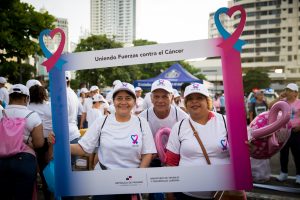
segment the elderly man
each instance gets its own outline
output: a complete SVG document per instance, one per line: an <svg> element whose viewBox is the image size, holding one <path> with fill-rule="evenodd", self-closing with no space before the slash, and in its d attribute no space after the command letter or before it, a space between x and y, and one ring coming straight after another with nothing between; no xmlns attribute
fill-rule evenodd
<svg viewBox="0 0 300 200"><path fill-rule="evenodd" d="M172 128L175 123L180 121L188 116L182 109L178 108L172 104L173 98L173 90L171 82L167 80L163 79L159 79L154 82L151 87L151 99L153 106L143 111L140 116L144 118L148 121L154 138L157 132L160 128L165 127ZM161 193L152 193L148 196L150 200L160 200L164 199L164 195ZM150 165L150 167L161 167L161 161L155 156Z"/></svg>
<svg viewBox="0 0 300 200"><path fill-rule="evenodd" d="M163 127L167 127L172 128L175 123L180 121L188 116L183 110L172 105L173 95L173 90L171 82L163 79L160 79L153 82L151 89L151 99L153 106L148 109L144 110L139 116L146 118L150 126L153 135L154 137L159 129ZM153 164L156 166L160 166L161 164L158 160L154 160Z"/></svg>

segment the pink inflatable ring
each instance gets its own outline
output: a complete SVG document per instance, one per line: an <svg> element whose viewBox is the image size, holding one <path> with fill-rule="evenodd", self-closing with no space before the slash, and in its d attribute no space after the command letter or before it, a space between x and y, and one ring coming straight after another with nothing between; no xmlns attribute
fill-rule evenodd
<svg viewBox="0 0 300 200"><path fill-rule="evenodd" d="M258 159L267 159L271 157L279 151L285 144L288 140L290 136L290 132L291 128L289 124L290 116L290 108L288 104L283 101L279 101L273 105L270 111L261 113L251 122L250 127L250 142L253 147L250 152L251 157Z"/></svg>
<svg viewBox="0 0 300 200"><path fill-rule="evenodd" d="M166 147L171 130L171 129L167 127L163 127L159 129L155 135L155 142L156 146L160 161L163 163L164 163L165 159Z"/></svg>

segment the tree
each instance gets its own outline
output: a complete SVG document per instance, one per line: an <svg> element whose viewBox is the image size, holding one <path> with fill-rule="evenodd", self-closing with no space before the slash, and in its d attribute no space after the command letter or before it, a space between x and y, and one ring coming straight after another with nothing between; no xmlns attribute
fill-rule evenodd
<svg viewBox="0 0 300 200"><path fill-rule="evenodd" d="M183 61L171 61L171 62L151 63L147 64L143 64L132 66L130 67L135 68L135 72L140 72L140 74L136 74L136 76L134 80L145 79L154 77L158 75L175 63L179 63L189 72L195 76L200 79L206 80L206 76L200 73L200 69L198 69L192 66L188 63ZM141 39L137 40L133 41L134 46L140 46L157 44L157 42L150 41Z"/></svg>
<svg viewBox="0 0 300 200"><path fill-rule="evenodd" d="M271 83L271 80L269 76L266 71L263 70L258 68L256 68L248 71L243 77L244 91L247 93L251 92L253 88L260 88L260 89L269 87Z"/></svg>
<svg viewBox="0 0 300 200"><path fill-rule="evenodd" d="M25 72L27 68L23 69L21 64L21 60L27 59L29 55L40 54L41 56L41 51L37 42L37 38L42 30L47 28L52 30L55 18L47 13L41 13L34 11L34 7L26 3L20 2L20 0L2 0L0 7L0 61L1 69L5 63L9 60L16 61L18 65L12 69L19 71L17 72L11 72L8 74L0 74L3 76L15 76L11 74L14 74L20 76L19 82L23 83L23 78L28 80L33 75L26 76ZM14 77L9 81L18 79Z"/></svg>
<svg viewBox="0 0 300 200"><path fill-rule="evenodd" d="M20 83L19 76L20 78L21 74L20 73L22 73L22 76L24 79L25 80L31 79L32 77L32 73L33 75L36 71L35 67L29 64L21 64L14 62L5 62L0 64L0 75L3 76L3 75L8 79L10 83ZM22 72L20 70L21 67L22 71Z"/></svg>
<svg viewBox="0 0 300 200"><path fill-rule="evenodd" d="M76 72L76 77L79 81L80 82L84 82L88 84L86 85L97 85L103 87L109 84L112 84L113 81L116 76L120 75L121 77L125 75L118 71L121 71L115 68L114 69L110 68L99 68L101 69L96 69L80 70ZM81 39L75 50L75 52L91 51L107 49L118 48L122 47L122 44L106 37L106 35L93 35L85 39Z"/></svg>

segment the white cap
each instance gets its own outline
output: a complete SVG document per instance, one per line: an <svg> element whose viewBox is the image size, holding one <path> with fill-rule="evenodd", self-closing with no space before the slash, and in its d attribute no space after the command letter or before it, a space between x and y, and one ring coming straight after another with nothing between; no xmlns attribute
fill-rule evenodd
<svg viewBox="0 0 300 200"><path fill-rule="evenodd" d="M113 82L113 86L115 86L122 83L120 80L116 80Z"/></svg>
<svg viewBox="0 0 300 200"><path fill-rule="evenodd" d="M151 88L151 92L152 92L158 89L162 89L170 93L173 93L173 90L172 85L170 81L165 79L159 79L155 81L152 84Z"/></svg>
<svg viewBox="0 0 300 200"><path fill-rule="evenodd" d="M173 92L174 98L179 97L180 97L179 93L178 93L177 89L173 89Z"/></svg>
<svg viewBox="0 0 300 200"><path fill-rule="evenodd" d="M197 83L192 83L192 84L186 87L184 93L184 98L191 94L196 93L198 93L203 95L207 97L209 97L209 93L207 89L203 84Z"/></svg>
<svg viewBox="0 0 300 200"><path fill-rule="evenodd" d="M86 88L81 88L80 91L80 93L88 93L90 91Z"/></svg>
<svg viewBox="0 0 300 200"><path fill-rule="evenodd" d="M67 81L71 81L71 72L69 71L65 71L66 82Z"/></svg>
<svg viewBox="0 0 300 200"><path fill-rule="evenodd" d="M42 86L42 84L40 83L41 82L35 79L31 79L26 82L26 86L29 90L32 86L39 85L37 86Z"/></svg>
<svg viewBox="0 0 300 200"><path fill-rule="evenodd" d="M0 77L0 82L1 84L5 84L7 81L4 77Z"/></svg>
<svg viewBox="0 0 300 200"><path fill-rule="evenodd" d="M102 95L100 94L96 94L92 97L92 101L95 102L104 102L104 99Z"/></svg>
<svg viewBox="0 0 300 200"><path fill-rule="evenodd" d="M99 89L99 87L95 85L93 85L92 87L91 85L90 91L100 90Z"/></svg>
<svg viewBox="0 0 300 200"><path fill-rule="evenodd" d="M142 88L140 87L135 87L135 91L142 91Z"/></svg>
<svg viewBox="0 0 300 200"><path fill-rule="evenodd" d="M296 86L298 85L294 83L290 83L285 87L287 88L293 91L294 91L298 92L299 90L298 86Z"/></svg>
<svg viewBox="0 0 300 200"><path fill-rule="evenodd" d="M24 94L25 95L30 96L29 93L29 89L25 86L22 84L16 84L12 86L9 91L9 94L16 93Z"/></svg>
<svg viewBox="0 0 300 200"><path fill-rule="evenodd" d="M112 95L113 97L115 93L119 91L127 91L131 93L135 96L136 96L134 86L132 84L124 82L120 82L122 83L116 85L114 88Z"/></svg>

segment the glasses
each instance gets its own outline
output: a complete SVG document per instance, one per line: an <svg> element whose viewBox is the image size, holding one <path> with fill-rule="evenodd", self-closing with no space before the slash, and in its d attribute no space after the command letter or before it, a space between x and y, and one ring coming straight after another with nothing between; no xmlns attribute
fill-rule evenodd
<svg viewBox="0 0 300 200"><path fill-rule="evenodd" d="M133 100L134 98L130 96L125 97L119 96L118 96L114 99L119 102L126 100L124 101L129 102Z"/></svg>

